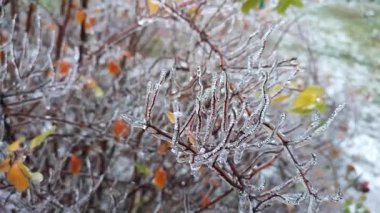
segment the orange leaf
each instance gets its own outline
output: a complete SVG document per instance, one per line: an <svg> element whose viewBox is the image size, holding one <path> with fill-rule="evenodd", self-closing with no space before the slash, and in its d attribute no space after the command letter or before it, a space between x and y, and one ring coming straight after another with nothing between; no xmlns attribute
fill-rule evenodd
<svg viewBox="0 0 380 213"><path fill-rule="evenodd" d="M61 78L62 78L68 75L69 72L71 68L71 64L66 60L62 60L58 62L58 72Z"/></svg>
<svg viewBox="0 0 380 213"><path fill-rule="evenodd" d="M118 75L121 71L121 69L118 63L116 62L118 61L113 60L109 60L107 65L109 73L114 76Z"/></svg>
<svg viewBox="0 0 380 213"><path fill-rule="evenodd" d="M128 136L130 132L130 128L128 124L123 120L121 119L117 119L119 120L115 120L113 126L113 134L116 139L120 139L122 137L126 137Z"/></svg>
<svg viewBox="0 0 380 213"><path fill-rule="evenodd" d="M159 167L155 172L154 178L154 182L153 180L154 185L160 189L162 189L166 186L167 180L167 174L163 167Z"/></svg>
<svg viewBox="0 0 380 213"><path fill-rule="evenodd" d="M159 149L158 151L160 155L165 155L167 151L168 151L171 146L171 143L170 143L166 141L160 144Z"/></svg>
<svg viewBox="0 0 380 213"><path fill-rule="evenodd" d="M71 154L70 161L70 172L74 175L78 174L79 173L81 169L81 165L82 163L79 157L73 154Z"/></svg>
<svg viewBox="0 0 380 213"><path fill-rule="evenodd" d="M10 168L10 159L9 157L5 159L0 163L0 172L8 172Z"/></svg>
<svg viewBox="0 0 380 213"><path fill-rule="evenodd" d="M78 22L79 24L83 24L81 23L85 20L86 16L86 12L82 9L78 11L77 11L75 15L75 19L77 23Z"/></svg>
<svg viewBox="0 0 380 213"><path fill-rule="evenodd" d="M201 204L203 208L207 207L211 202L211 199L206 195L202 195Z"/></svg>
<svg viewBox="0 0 380 213"><path fill-rule="evenodd" d="M89 29L95 25L96 23L97 22L95 17L92 17L88 19L85 23L85 28L86 30Z"/></svg>
<svg viewBox="0 0 380 213"><path fill-rule="evenodd" d="M127 58L128 59L133 58L133 54L128 50L126 50L123 52L123 56Z"/></svg>
<svg viewBox="0 0 380 213"><path fill-rule="evenodd" d="M21 160L17 160L10 168L7 174L7 179L9 183L13 185L16 189L17 191L22 192L26 191L26 190L29 186L29 180L27 176L23 172L22 168L23 164Z"/></svg>

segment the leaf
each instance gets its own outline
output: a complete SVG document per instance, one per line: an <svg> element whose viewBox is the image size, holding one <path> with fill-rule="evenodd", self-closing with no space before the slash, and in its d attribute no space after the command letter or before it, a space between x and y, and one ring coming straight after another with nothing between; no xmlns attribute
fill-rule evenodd
<svg viewBox="0 0 380 213"><path fill-rule="evenodd" d="M86 14L85 10L81 9L82 10L77 11L75 15L75 19L77 23L82 24L82 23L85 19L86 18Z"/></svg>
<svg viewBox="0 0 380 213"><path fill-rule="evenodd" d="M71 64L66 60L61 60L59 61L58 62L58 73L61 78L66 77L69 73L71 68Z"/></svg>
<svg viewBox="0 0 380 213"><path fill-rule="evenodd" d="M259 0L246 0L243 4L241 8L241 11L246 14L252 9L256 8L258 6Z"/></svg>
<svg viewBox="0 0 380 213"><path fill-rule="evenodd" d="M294 101L290 110L292 113L306 114L316 110L320 110L318 111L323 112L326 110L326 106L323 100L323 97L325 93L323 88L317 85L313 85L308 87L303 91L302 91Z"/></svg>
<svg viewBox="0 0 380 213"><path fill-rule="evenodd" d="M158 12L160 7L159 4L159 3L154 0L147 0L148 9L149 13L149 15L154 15Z"/></svg>
<svg viewBox="0 0 380 213"><path fill-rule="evenodd" d="M32 139L30 146L30 150L32 150L37 147L41 145L47 137L48 137L55 132L56 128L56 126L52 126L52 127L39 135Z"/></svg>
<svg viewBox="0 0 380 213"><path fill-rule="evenodd" d="M303 5L302 0L280 0L276 8L276 11L280 14L285 14L285 13L289 6L293 5L294 6L299 8L303 7Z"/></svg>
<svg viewBox="0 0 380 213"><path fill-rule="evenodd" d="M25 176L35 184L38 184L43 181L43 175L39 172L31 172L29 168L22 163L20 163L19 166Z"/></svg>
<svg viewBox="0 0 380 213"><path fill-rule="evenodd" d="M204 208L208 206L211 202L211 199L206 195L202 195L201 204L202 208Z"/></svg>
<svg viewBox="0 0 380 213"><path fill-rule="evenodd" d="M120 74L121 70L120 66L119 65L116 60L109 60L107 64L108 71L111 75L115 76L119 74Z"/></svg>
<svg viewBox="0 0 380 213"><path fill-rule="evenodd" d="M176 118L173 112L167 112L166 115L169 120L169 121L171 124L175 124L176 120Z"/></svg>
<svg viewBox="0 0 380 213"><path fill-rule="evenodd" d="M113 126L113 134L116 139L120 139L122 137L127 137L130 133L130 127L124 120L120 119L116 120L115 119Z"/></svg>
<svg viewBox="0 0 380 213"><path fill-rule="evenodd" d="M94 17L92 17L88 19L85 23L85 29L87 30L93 27L97 22L96 18Z"/></svg>
<svg viewBox="0 0 380 213"><path fill-rule="evenodd" d="M196 139L193 133L194 132L189 131L187 132L188 140L193 146L196 146L197 144Z"/></svg>
<svg viewBox="0 0 380 213"><path fill-rule="evenodd" d="M5 158L0 164L0 172L8 172L11 166L10 165L10 158L8 157L9 158Z"/></svg>
<svg viewBox="0 0 380 213"><path fill-rule="evenodd" d="M135 165L137 172L145 176L149 176L150 174L150 168L145 164L140 162L136 162Z"/></svg>
<svg viewBox="0 0 380 213"><path fill-rule="evenodd" d="M164 141L164 142L160 144L158 152L160 155L165 155L168 150L170 149L171 145L171 143L166 141Z"/></svg>
<svg viewBox="0 0 380 213"><path fill-rule="evenodd" d="M23 142L25 141L25 137L21 137L15 141L7 146L7 151L10 152L14 152L18 150Z"/></svg>
<svg viewBox="0 0 380 213"><path fill-rule="evenodd" d="M100 98L104 96L104 92L102 88L97 84L96 85L93 90L94 94L95 97Z"/></svg>
<svg viewBox="0 0 380 213"><path fill-rule="evenodd" d="M289 98L289 96L287 95L280 95L278 96L273 99L272 99L271 103L274 105L281 103Z"/></svg>
<svg viewBox="0 0 380 213"><path fill-rule="evenodd" d="M29 180L28 178L21 168L23 164L21 160L17 160L11 167L8 172L7 175L7 179L9 183L15 187L17 191L22 192L26 191L27 188L28 190L29 184Z"/></svg>
<svg viewBox="0 0 380 213"><path fill-rule="evenodd" d="M76 175L80 172L81 168L81 165L82 163L79 157L74 154L71 154L70 159L70 164L69 169L72 174L72 175Z"/></svg>
<svg viewBox="0 0 380 213"><path fill-rule="evenodd" d="M160 189L162 189L166 186L167 180L167 174L163 167L162 166L160 167L155 171L153 183L154 183L154 185Z"/></svg>

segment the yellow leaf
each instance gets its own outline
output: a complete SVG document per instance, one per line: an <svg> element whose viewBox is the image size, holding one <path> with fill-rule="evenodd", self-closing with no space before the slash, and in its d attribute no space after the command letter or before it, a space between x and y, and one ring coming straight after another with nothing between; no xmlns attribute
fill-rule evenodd
<svg viewBox="0 0 380 213"><path fill-rule="evenodd" d="M52 127L39 135L32 139L30 146L30 150L32 150L37 147L41 145L45 139L55 132L56 128L57 127L53 126Z"/></svg>
<svg viewBox="0 0 380 213"><path fill-rule="evenodd" d="M160 7L158 2L157 2L154 0L147 0L148 9L149 11L149 15L153 15L157 13L158 12Z"/></svg>
<svg viewBox="0 0 380 213"><path fill-rule="evenodd" d="M22 192L26 191L27 188L28 190L29 185L29 181L28 177L24 173L21 167L23 166L23 165L22 161L18 160L11 166L7 174L7 179L9 183L13 185L16 189L17 191Z"/></svg>
<svg viewBox="0 0 380 213"><path fill-rule="evenodd" d="M278 95L277 97L273 98L271 102L273 105L281 103L290 97L287 95Z"/></svg>
<svg viewBox="0 0 380 213"><path fill-rule="evenodd" d="M175 116L173 112L167 112L166 115L170 122L170 123L175 124L176 117Z"/></svg>
<svg viewBox="0 0 380 213"><path fill-rule="evenodd" d="M43 175L39 172L31 172L30 169L21 162L19 165L20 168L25 176L31 181L33 182L31 183L38 184L43 181Z"/></svg>
<svg viewBox="0 0 380 213"><path fill-rule="evenodd" d="M25 137L21 137L9 145L7 147L7 151L9 152L13 152L17 151L20 147L21 144L25 141Z"/></svg>
<svg viewBox="0 0 380 213"><path fill-rule="evenodd" d="M309 113L315 110L318 110L322 112L325 110L325 104L323 101L323 97L325 93L323 88L317 85L313 85L308 87L303 91L299 94L299 95L294 101L291 110L292 112L304 114Z"/></svg>
<svg viewBox="0 0 380 213"><path fill-rule="evenodd" d="M8 172L10 168L10 159L9 157L5 159L0 163L0 172Z"/></svg>

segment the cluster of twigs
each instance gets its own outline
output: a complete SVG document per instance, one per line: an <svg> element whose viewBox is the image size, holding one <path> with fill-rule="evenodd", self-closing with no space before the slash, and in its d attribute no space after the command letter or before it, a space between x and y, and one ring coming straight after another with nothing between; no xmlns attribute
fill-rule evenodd
<svg viewBox="0 0 380 213"><path fill-rule="evenodd" d="M281 105L272 105L271 101L283 92L293 94L298 91L289 82L305 77L298 75L301 69L295 58L281 60L274 52L266 51L269 36L279 23L263 23L257 26L244 19L231 1L168 1L159 3L159 11L152 12L147 5L151 1L121 1L103 2L92 0L61 0L54 11L38 1L27 2L17 1L1 1L2 16L0 36L0 105L2 150L22 135L31 138L53 125L58 129L41 148L30 154L21 150L13 154L15 159L23 159L31 169L40 171L46 177L40 185L31 185L27 192L19 193L2 177L0 185L0 207L6 210L82 212L86 211L169 212L200 212L210 208L225 211L258 212L271 207L280 209L280 204L297 205L309 200L309 212L315 212L322 201L338 199L340 197L326 195L325 191L316 189L309 176L317 158L308 144L312 137L323 132L342 108L338 107L324 123L316 115L309 128L310 119L301 119L291 114L289 119ZM113 123L121 117L132 127L121 139L112 134ZM157 168L165 168L168 181L164 187L153 186L154 172ZM73 153L83 160L82 169L77 175L70 171L69 160ZM118 61L122 72L111 77L106 71L109 58ZM70 64L67 75L61 72L58 64L65 60ZM79 10L86 10L86 16L77 24L74 17ZM165 142L172 153L158 153L157 149ZM90 29L86 24L92 15L98 23ZM167 113L172 113L173 123L168 118Z"/></svg>

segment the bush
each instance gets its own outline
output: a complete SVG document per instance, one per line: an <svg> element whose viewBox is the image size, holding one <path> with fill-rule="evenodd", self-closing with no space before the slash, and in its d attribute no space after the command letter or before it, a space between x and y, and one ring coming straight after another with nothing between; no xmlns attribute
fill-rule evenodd
<svg viewBox="0 0 380 213"><path fill-rule="evenodd" d="M33 2L15 1L4 1L1 37L1 79L0 100L2 151L0 170L3 174L0 206L6 211L43 212L47 211L82 212L159 212L199 212L210 209L226 212L254 212L284 208L307 204L308 212L315 212L323 201L339 200L341 195L331 196L331 189L317 189L313 183L319 178L310 175L318 157L310 140L326 130L343 105L331 111L331 117L320 116L326 109L322 86L307 86L308 77L294 58L282 59L269 47L269 36L281 23L256 23L245 18L234 1L191 1L158 3L154 1L112 1L108 2L63 0L55 3L48 1Z"/></svg>

